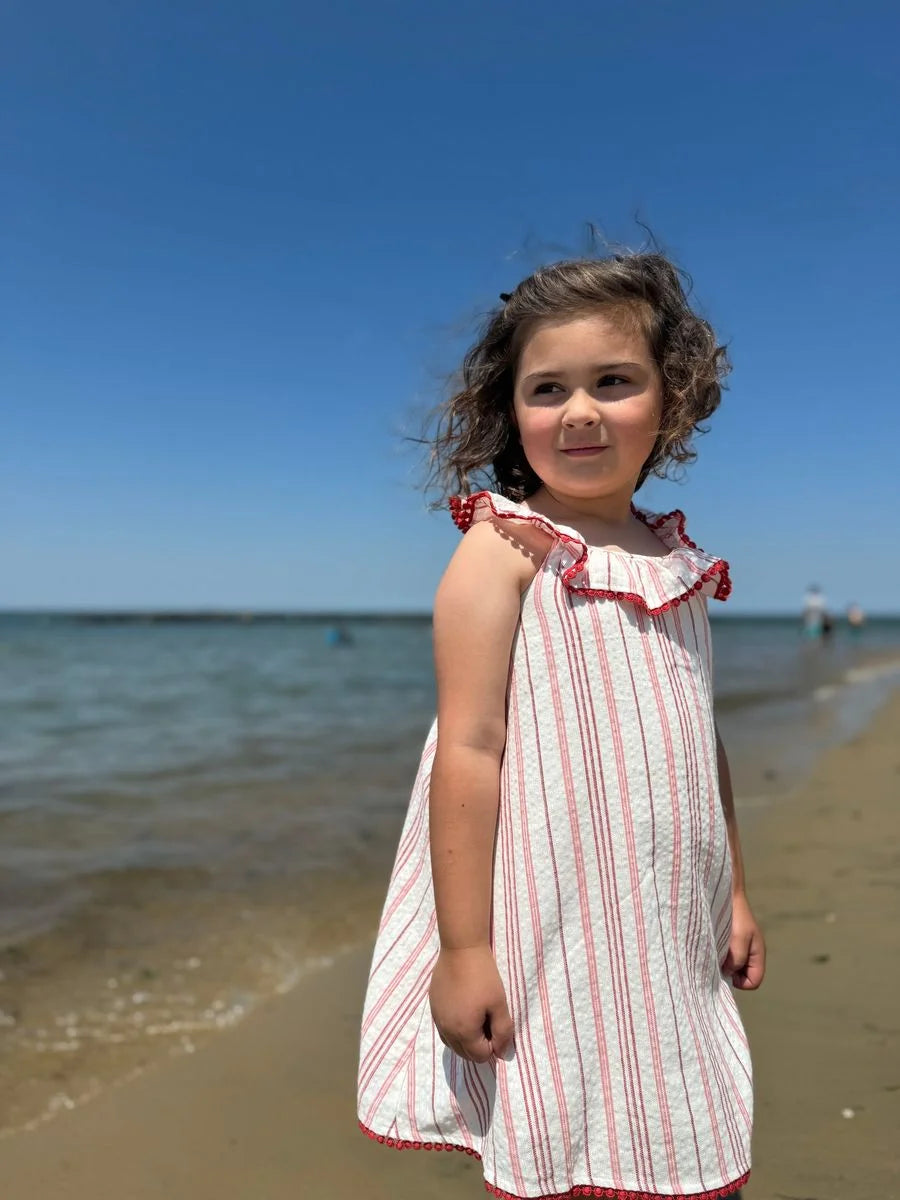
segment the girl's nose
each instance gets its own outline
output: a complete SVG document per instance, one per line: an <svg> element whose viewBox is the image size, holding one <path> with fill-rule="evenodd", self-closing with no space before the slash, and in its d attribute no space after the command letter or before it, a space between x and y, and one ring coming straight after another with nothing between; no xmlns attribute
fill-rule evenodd
<svg viewBox="0 0 900 1200"><path fill-rule="evenodd" d="M596 401L586 392L580 389L573 393L568 402L564 416L564 424L569 427L577 425L583 425L592 426L599 423Z"/></svg>

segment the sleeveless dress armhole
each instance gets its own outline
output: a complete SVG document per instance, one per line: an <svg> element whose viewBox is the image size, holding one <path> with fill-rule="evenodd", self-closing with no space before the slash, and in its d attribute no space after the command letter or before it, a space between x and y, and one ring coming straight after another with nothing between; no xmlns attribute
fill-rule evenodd
<svg viewBox="0 0 900 1200"><path fill-rule="evenodd" d="M560 575L565 579L565 573L574 568L587 557L587 546L575 531L559 525L543 515L532 512L523 505L508 500L498 494L484 491L464 497L455 496L450 498L449 506L454 523L464 534L473 524L492 519L504 523L508 522L538 530L552 538L535 573L538 574L554 558L554 551L560 548L555 557L555 566Z"/></svg>

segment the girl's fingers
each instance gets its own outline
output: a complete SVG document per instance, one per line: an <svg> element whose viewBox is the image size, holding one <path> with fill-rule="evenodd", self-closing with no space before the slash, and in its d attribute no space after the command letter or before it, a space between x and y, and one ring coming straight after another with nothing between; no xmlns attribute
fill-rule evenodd
<svg viewBox="0 0 900 1200"><path fill-rule="evenodd" d="M505 1002L492 1010L489 1017L490 1027L490 1043L494 1054L501 1058L512 1044L514 1033L513 1023L507 1006Z"/></svg>
<svg viewBox="0 0 900 1200"><path fill-rule="evenodd" d="M731 939L727 956L722 973L731 974L742 971L747 963L751 939L748 935L734 934Z"/></svg>
<svg viewBox="0 0 900 1200"><path fill-rule="evenodd" d="M475 1062L488 1062L492 1055L491 1043L483 1034L479 1037L470 1039L462 1043L461 1056Z"/></svg>
<svg viewBox="0 0 900 1200"><path fill-rule="evenodd" d="M763 980L765 972L765 948L760 934L756 932L751 937L745 963L741 969L733 975L733 985L742 990L754 990L759 987Z"/></svg>
<svg viewBox="0 0 900 1200"><path fill-rule="evenodd" d="M759 985L762 979L753 977L749 972L740 972L734 976L732 981L735 988L742 990L755 990Z"/></svg>
<svg viewBox="0 0 900 1200"><path fill-rule="evenodd" d="M492 1054L491 1043L486 1034L484 1027L477 1030L462 1032L456 1031L453 1035L437 1029L442 1041L455 1053L461 1057L474 1062L484 1062L489 1060Z"/></svg>
<svg viewBox="0 0 900 1200"><path fill-rule="evenodd" d="M485 1026L479 1033L468 1036L449 1036L438 1028L441 1041L459 1056L473 1062L487 1062L494 1056L502 1056L513 1042L513 1025L505 1004L499 1011L488 1013Z"/></svg>
<svg viewBox="0 0 900 1200"><path fill-rule="evenodd" d="M759 986L763 980L765 973L765 947L761 935L757 934L752 940L746 970L748 981L748 987L755 988Z"/></svg>

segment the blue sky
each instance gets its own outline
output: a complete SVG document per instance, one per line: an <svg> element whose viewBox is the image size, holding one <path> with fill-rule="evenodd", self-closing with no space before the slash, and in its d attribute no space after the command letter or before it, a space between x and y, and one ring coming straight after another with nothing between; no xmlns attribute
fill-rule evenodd
<svg viewBox="0 0 900 1200"><path fill-rule="evenodd" d="M900 586L896 531L898 246L898 9L887 4L531 4L467 0L333 4L56 1L8 8L0 57L4 412L0 606L425 609L458 536L448 516L427 512L416 454L404 441L455 365L479 316L538 263L579 249L589 219L626 244L639 244L638 214L694 278L696 297L732 351L731 386L684 484L648 484L638 499L648 508L685 507L695 541L733 562L735 611L792 610L808 581L820 581L837 607L854 598L873 610L896 611Z"/></svg>

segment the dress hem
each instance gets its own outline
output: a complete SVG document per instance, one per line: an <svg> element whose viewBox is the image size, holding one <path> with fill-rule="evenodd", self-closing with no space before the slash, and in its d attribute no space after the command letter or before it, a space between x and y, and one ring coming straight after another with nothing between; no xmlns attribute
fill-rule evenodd
<svg viewBox="0 0 900 1200"><path fill-rule="evenodd" d="M602 1197L606 1200L719 1200L733 1194L745 1185L751 1175L749 1169L737 1179L718 1188L692 1193L657 1193L590 1185L575 1185L566 1191L531 1197L524 1197L500 1188L485 1179L484 1184L486 1191L500 1200L575 1200L579 1197ZM367 1127L362 1121L358 1121L360 1130L373 1140L396 1149L418 1149L442 1151L460 1151L481 1161L481 1156L474 1148L445 1142L426 1142L396 1138L376 1133Z"/></svg>

